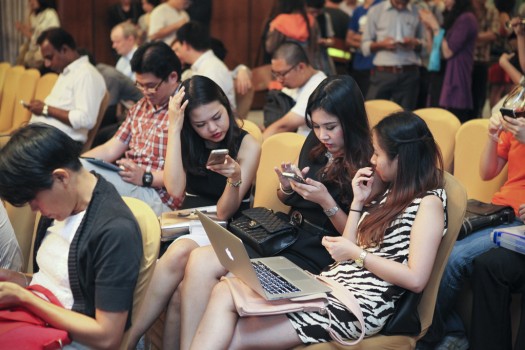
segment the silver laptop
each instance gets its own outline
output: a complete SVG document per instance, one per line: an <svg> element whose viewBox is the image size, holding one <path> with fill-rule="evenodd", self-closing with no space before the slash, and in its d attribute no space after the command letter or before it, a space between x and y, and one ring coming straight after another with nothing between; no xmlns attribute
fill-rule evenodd
<svg viewBox="0 0 525 350"><path fill-rule="evenodd" d="M285 257L280 256L250 259L241 239L203 214L197 210L198 216L222 265L267 300L273 300L291 298L320 293L331 292L330 288L315 279Z"/></svg>

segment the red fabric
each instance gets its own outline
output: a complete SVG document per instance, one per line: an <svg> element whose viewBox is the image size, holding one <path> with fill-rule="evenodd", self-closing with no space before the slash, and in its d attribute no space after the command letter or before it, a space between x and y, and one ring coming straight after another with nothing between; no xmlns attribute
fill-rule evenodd
<svg viewBox="0 0 525 350"><path fill-rule="evenodd" d="M495 63L490 66L488 79L490 84L507 84L511 83L511 80L507 73L500 67L498 63Z"/></svg>
<svg viewBox="0 0 525 350"><path fill-rule="evenodd" d="M23 307L15 307L15 308L0 310L0 342L2 349L23 349L28 350L39 349L50 350L59 349L64 345L70 344L71 340L66 331L54 328L50 326L42 319ZM58 306L63 307L56 297L48 290L41 286L29 286L27 289L43 294L50 302Z"/></svg>

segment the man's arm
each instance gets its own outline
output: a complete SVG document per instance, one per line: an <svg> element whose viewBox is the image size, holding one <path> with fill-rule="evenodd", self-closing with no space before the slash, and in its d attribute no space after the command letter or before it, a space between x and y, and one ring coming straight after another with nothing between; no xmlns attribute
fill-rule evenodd
<svg viewBox="0 0 525 350"><path fill-rule="evenodd" d="M295 113L295 112L290 111L279 119L267 127L263 134L263 138L265 139L274 134L284 132L290 131L294 132L297 128L305 123L305 118Z"/></svg>
<svg viewBox="0 0 525 350"><path fill-rule="evenodd" d="M184 18L172 24L163 27L149 36L149 39L153 41L153 40L157 40L162 39L167 36L178 30L179 28L189 21L189 17L184 17Z"/></svg>
<svg viewBox="0 0 525 350"><path fill-rule="evenodd" d="M128 148L128 145L122 142L118 138L113 137L105 143L82 154L82 156L102 159L108 162L113 162L120 158Z"/></svg>

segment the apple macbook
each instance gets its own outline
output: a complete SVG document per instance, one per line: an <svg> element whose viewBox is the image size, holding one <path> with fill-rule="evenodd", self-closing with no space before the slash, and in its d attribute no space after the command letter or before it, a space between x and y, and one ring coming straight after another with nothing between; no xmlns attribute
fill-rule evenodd
<svg viewBox="0 0 525 350"><path fill-rule="evenodd" d="M242 240L200 212L196 211L217 256L222 265L267 300L273 300L291 298L320 293L330 292L331 289L308 274L302 269L283 256L268 257L255 259L250 259Z"/></svg>

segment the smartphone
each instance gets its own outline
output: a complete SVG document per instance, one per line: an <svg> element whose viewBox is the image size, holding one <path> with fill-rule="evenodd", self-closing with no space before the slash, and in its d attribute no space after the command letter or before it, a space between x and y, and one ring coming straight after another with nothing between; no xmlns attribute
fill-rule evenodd
<svg viewBox="0 0 525 350"><path fill-rule="evenodd" d="M503 117L509 117L515 119L517 118L517 116L514 110L515 109L505 108L500 108L500 111Z"/></svg>
<svg viewBox="0 0 525 350"><path fill-rule="evenodd" d="M120 167L112 163L107 162L101 159L89 157L82 157L80 158L84 159L90 163L95 165L112 171L119 172L122 170Z"/></svg>
<svg viewBox="0 0 525 350"><path fill-rule="evenodd" d="M283 172L282 175L287 178L299 183L306 184L305 180L300 176L295 173L287 172Z"/></svg>
<svg viewBox="0 0 525 350"><path fill-rule="evenodd" d="M229 152L228 149L214 149L216 150L212 150L209 156L207 163L207 165L214 165L223 164L225 161L226 156Z"/></svg>
<svg viewBox="0 0 525 350"><path fill-rule="evenodd" d="M18 102L22 105L24 106L22 107L29 108L29 104L23 100L21 100Z"/></svg>

